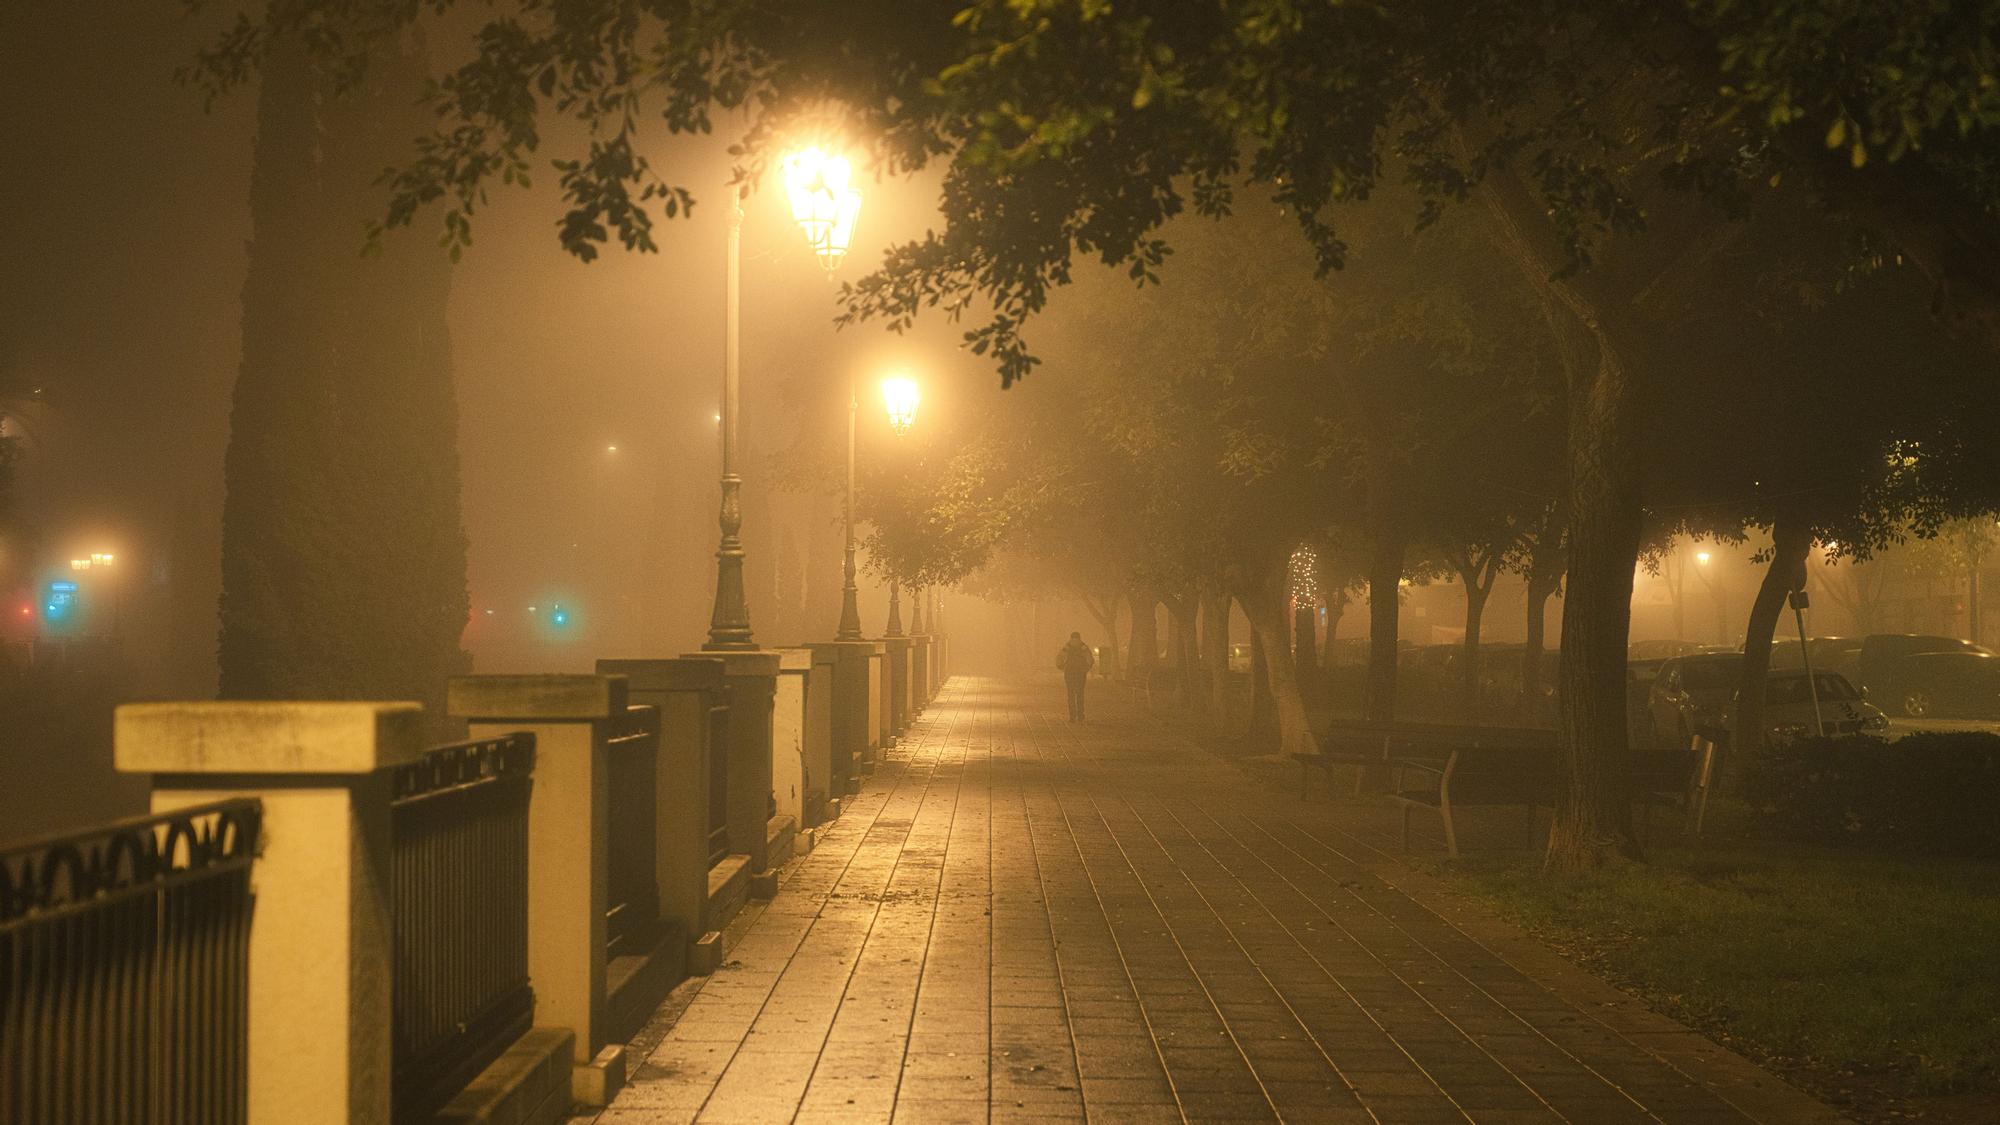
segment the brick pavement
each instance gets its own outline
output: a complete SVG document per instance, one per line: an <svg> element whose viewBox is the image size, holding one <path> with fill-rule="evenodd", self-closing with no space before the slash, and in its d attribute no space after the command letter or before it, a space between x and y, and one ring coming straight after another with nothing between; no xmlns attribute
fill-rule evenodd
<svg viewBox="0 0 2000 1125"><path fill-rule="evenodd" d="M1655 1014L1376 849L1387 819L1352 805L1303 804L1260 784L1124 706L1093 701L1109 718L1067 724L1059 686L958 677L811 851L786 869L779 898L736 919L721 970L681 988L634 1048L631 1081L597 1125L685 1122L1439 1122L1821 1122L1840 1118L1756 1067Z"/></svg>

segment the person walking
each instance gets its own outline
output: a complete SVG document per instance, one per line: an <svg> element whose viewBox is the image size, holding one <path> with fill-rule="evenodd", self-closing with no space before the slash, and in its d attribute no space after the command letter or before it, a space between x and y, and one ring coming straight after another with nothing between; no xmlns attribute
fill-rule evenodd
<svg viewBox="0 0 2000 1125"><path fill-rule="evenodd" d="M1082 722L1084 718L1084 695L1088 674L1095 662L1091 647L1081 639L1080 632L1073 632L1069 641L1059 652L1056 663L1064 674L1071 722Z"/></svg>

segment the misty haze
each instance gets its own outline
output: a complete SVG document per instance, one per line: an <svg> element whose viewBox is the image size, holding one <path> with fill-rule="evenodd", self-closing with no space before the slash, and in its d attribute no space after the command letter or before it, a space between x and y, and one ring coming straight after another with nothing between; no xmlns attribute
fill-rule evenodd
<svg viewBox="0 0 2000 1125"><path fill-rule="evenodd" d="M2000 15L1974 0L1020 3L9 0L0 16L0 1124L891 1122L2000 1122L2000 479Z"/></svg>

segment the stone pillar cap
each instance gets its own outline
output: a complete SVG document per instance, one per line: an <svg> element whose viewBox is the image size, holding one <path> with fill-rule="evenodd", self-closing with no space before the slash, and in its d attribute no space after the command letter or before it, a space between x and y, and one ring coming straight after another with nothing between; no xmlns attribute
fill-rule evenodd
<svg viewBox="0 0 2000 1125"><path fill-rule="evenodd" d="M116 708L114 722L114 762L119 771L197 774L363 774L417 758L427 747L422 705L412 702L349 702L203 701L125 704Z"/></svg>
<svg viewBox="0 0 2000 1125"><path fill-rule="evenodd" d="M719 659L724 665L726 675L732 677L772 677L778 674L780 667L780 653L767 650L705 650L686 654L690 658Z"/></svg>
<svg viewBox="0 0 2000 1125"><path fill-rule="evenodd" d="M623 676L579 674L534 674L526 675L483 675L452 677L447 686L447 713L454 717L481 720L556 721L602 720L622 716L627 706L627 683Z"/></svg>
<svg viewBox="0 0 2000 1125"><path fill-rule="evenodd" d="M843 660L864 659L871 653L880 651L879 642L869 641L821 641L809 643L807 647L811 648L814 652L831 654L834 658Z"/></svg>
<svg viewBox="0 0 2000 1125"><path fill-rule="evenodd" d="M725 662L716 656L633 659L600 659L595 667L600 675L624 675L631 691L682 691L720 690L725 685Z"/></svg>

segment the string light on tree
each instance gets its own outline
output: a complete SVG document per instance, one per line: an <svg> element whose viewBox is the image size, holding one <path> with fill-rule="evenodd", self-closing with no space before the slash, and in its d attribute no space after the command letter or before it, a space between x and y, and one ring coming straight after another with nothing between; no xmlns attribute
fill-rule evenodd
<svg viewBox="0 0 2000 1125"><path fill-rule="evenodd" d="M1317 581L1317 554L1309 544L1300 544L1291 555L1288 568L1289 583L1292 599L1299 605L1314 605L1320 596Z"/></svg>

